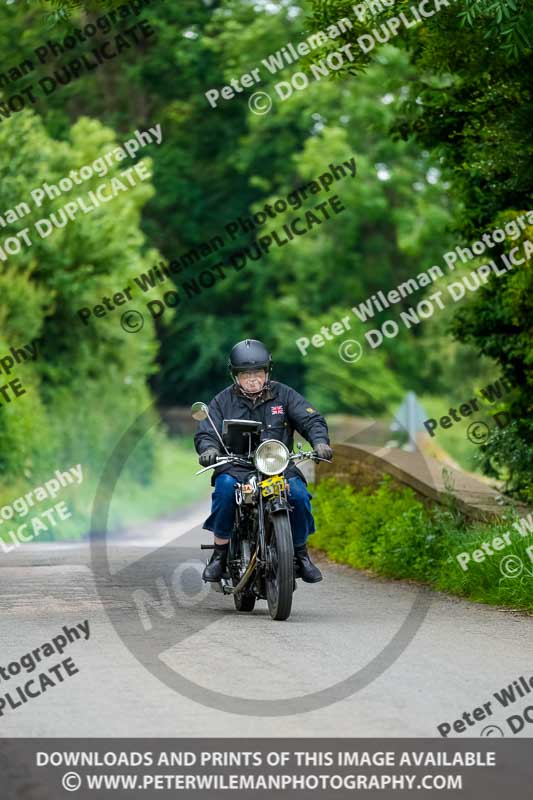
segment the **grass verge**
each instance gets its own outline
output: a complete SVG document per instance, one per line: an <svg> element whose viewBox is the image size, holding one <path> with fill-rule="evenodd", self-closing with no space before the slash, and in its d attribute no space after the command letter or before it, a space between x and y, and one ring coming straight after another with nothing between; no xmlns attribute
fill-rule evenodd
<svg viewBox="0 0 533 800"><path fill-rule="evenodd" d="M387 478L376 491L360 491L332 480L323 481L314 490L314 508L317 531L309 540L310 545L323 551L334 561L389 577L415 580L429 585L436 589L480 602L533 612L533 513L522 519L523 536L514 525L518 518L507 517L493 523L467 524L455 510L438 507L429 512L410 489L395 489ZM471 557L463 570L457 558L459 553L469 553ZM477 550L481 551L475 560L472 554ZM508 532L508 544L503 536ZM490 551L482 548L484 542Z"/></svg>

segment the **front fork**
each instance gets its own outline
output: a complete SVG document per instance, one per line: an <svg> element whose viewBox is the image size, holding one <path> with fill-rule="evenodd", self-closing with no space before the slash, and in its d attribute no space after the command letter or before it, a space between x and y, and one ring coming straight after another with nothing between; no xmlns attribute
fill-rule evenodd
<svg viewBox="0 0 533 800"><path fill-rule="evenodd" d="M263 491L260 492L259 536L261 559L257 561L262 565L262 577L267 577L267 548L265 519L275 513L284 512L288 514L290 510L290 506L288 497L289 483L282 477L283 487L276 487L277 491L270 491L266 498L263 497ZM275 476L272 480L276 485L278 476ZM271 481L264 481L268 484L268 488L271 489Z"/></svg>

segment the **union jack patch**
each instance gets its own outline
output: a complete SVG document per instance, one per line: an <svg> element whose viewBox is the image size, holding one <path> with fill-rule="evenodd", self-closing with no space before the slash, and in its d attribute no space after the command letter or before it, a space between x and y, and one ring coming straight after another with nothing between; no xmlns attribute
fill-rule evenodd
<svg viewBox="0 0 533 800"><path fill-rule="evenodd" d="M271 411L273 415L280 415L284 413L284 410L282 405L271 406Z"/></svg>

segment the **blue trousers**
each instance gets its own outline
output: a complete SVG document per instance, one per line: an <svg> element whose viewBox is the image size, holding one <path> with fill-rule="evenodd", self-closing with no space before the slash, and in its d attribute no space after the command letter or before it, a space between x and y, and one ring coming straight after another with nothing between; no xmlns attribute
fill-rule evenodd
<svg viewBox="0 0 533 800"><path fill-rule="evenodd" d="M230 539L233 529L235 513L235 494L234 489L237 479L225 472L216 477L212 501L211 513L202 528L213 532L220 539ZM289 481L290 489L289 499L292 509L289 513L293 538L293 543L295 547L305 544L309 535L315 531L315 527L311 507L311 496L304 481L298 477L291 477Z"/></svg>

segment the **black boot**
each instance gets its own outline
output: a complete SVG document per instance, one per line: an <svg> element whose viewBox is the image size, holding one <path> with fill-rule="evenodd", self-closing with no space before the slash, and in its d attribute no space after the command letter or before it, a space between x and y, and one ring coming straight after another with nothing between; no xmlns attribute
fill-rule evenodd
<svg viewBox="0 0 533 800"><path fill-rule="evenodd" d="M301 577L304 582L311 583L315 583L321 581L323 577L320 571L316 565L314 565L308 553L306 545L305 544L294 548L296 567L296 576Z"/></svg>
<svg viewBox="0 0 533 800"><path fill-rule="evenodd" d="M226 569L226 565L228 549L228 543L223 545L215 544L213 553L209 562L204 569L202 576L203 580L207 582L219 582Z"/></svg>

